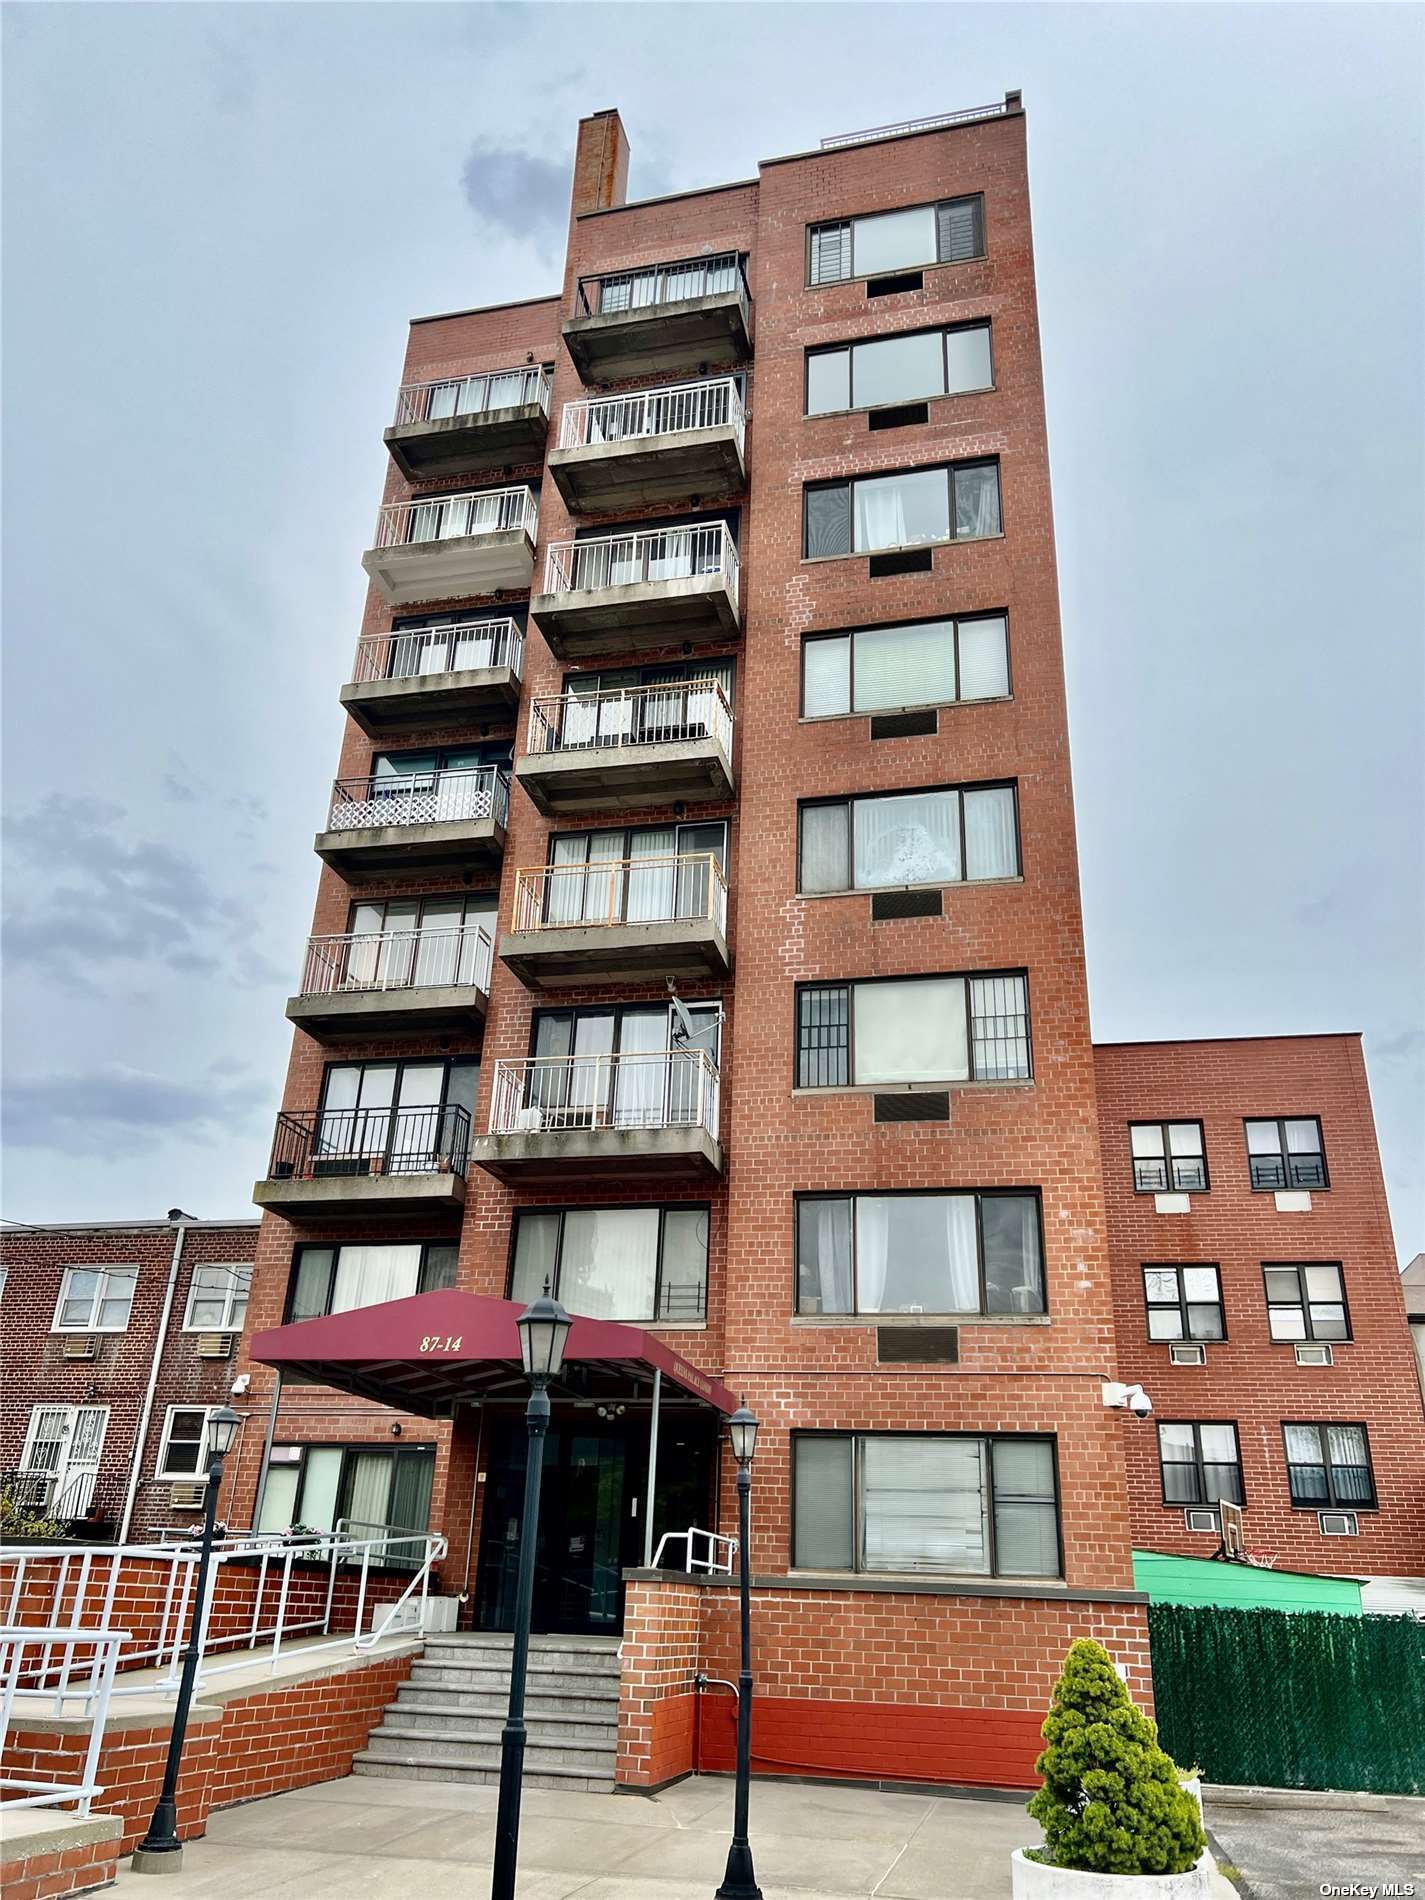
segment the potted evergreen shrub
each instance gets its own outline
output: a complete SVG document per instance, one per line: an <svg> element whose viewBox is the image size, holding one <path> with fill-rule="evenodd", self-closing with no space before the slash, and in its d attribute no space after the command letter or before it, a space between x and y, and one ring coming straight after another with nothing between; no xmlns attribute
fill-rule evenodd
<svg viewBox="0 0 1425 1900"><path fill-rule="evenodd" d="M1013 1900L1206 1900L1213 1890L1214 1865L1207 1849L1198 1803L1174 1763L1158 1744L1156 1726L1132 1702L1106 1651L1096 1641L1078 1640L1070 1648L1041 1733L1046 1745L1035 1763L1044 1783L1027 1805L1046 1835L1042 1848L1015 1851L1012 1860Z"/></svg>

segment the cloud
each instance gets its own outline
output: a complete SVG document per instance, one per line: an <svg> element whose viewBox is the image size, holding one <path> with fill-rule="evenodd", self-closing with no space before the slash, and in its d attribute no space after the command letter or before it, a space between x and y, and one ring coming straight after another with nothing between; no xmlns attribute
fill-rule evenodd
<svg viewBox="0 0 1425 1900"><path fill-rule="evenodd" d="M1408 1029L1390 1038L1373 1042L1373 1052L1376 1057L1387 1060L1403 1060L1416 1056L1425 1051L1425 1030Z"/></svg>
<svg viewBox="0 0 1425 1900"><path fill-rule="evenodd" d="M476 141L466 160L460 176L464 193L475 214L519 237L527 237L535 227L562 228L569 210L569 171L566 159L556 161Z"/></svg>
<svg viewBox="0 0 1425 1900"><path fill-rule="evenodd" d="M263 1084L213 1081L191 1084L110 1063L89 1072L7 1079L4 1102L6 1139L11 1147L58 1149L71 1156L121 1156L148 1152L176 1139L196 1140L206 1145L256 1134L254 1118L269 1092Z"/></svg>

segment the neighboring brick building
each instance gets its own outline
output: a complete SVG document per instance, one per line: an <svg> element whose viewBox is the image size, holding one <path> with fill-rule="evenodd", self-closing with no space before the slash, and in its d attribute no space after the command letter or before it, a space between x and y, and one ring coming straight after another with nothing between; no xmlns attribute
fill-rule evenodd
<svg viewBox="0 0 1425 1900"><path fill-rule="evenodd" d="M113 1536L126 1527L131 1540L140 1541L156 1526L196 1524L198 1507L191 1498L198 1437L207 1409L224 1403L233 1379L258 1229L256 1220L213 1222L173 1218L166 1221L11 1227L0 1236L4 1277L0 1303L0 1489L37 1511L81 1524L91 1536Z"/></svg>

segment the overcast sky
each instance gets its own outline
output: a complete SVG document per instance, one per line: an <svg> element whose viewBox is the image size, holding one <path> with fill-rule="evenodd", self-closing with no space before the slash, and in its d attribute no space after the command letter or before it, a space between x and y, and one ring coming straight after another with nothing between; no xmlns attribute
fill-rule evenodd
<svg viewBox="0 0 1425 1900"><path fill-rule="evenodd" d="M7 5L4 10L7 1014L7 1217L28 1220L242 1214L265 1157L288 1046L282 1004L298 974L317 868L309 849L338 749L337 685L348 675L407 317L557 290L575 119L616 104L633 142L632 197L731 180L832 133L1025 94L1095 1034L1104 1039L1363 1029L1400 1251L1425 1247L1425 916L1422 586L1422 19L1411 6Z"/></svg>

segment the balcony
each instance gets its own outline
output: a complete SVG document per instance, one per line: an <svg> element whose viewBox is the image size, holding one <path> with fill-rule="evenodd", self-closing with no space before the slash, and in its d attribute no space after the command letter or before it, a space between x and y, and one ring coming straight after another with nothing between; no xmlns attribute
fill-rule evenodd
<svg viewBox="0 0 1425 1900"><path fill-rule="evenodd" d="M530 704L527 753L515 765L515 777L543 816L560 816L729 799L733 794L731 711L719 680L704 678L659 683L644 687L537 697Z"/></svg>
<svg viewBox="0 0 1425 1900"><path fill-rule="evenodd" d="M359 641L353 680L341 689L341 704L368 735L378 739L392 733L507 718L518 704L525 638L516 620L505 618L467 621L451 626L397 630L364 637Z"/></svg>
<svg viewBox="0 0 1425 1900"><path fill-rule="evenodd" d="M328 1220L347 1218L365 1220L459 1212L464 1207L470 1148L470 1118L465 1108L430 1106L279 1114L267 1177L254 1185L255 1204L291 1219Z"/></svg>
<svg viewBox="0 0 1425 1900"><path fill-rule="evenodd" d="M544 590L529 603L547 643L558 658L570 661L618 655L676 644L724 644L736 636L739 624L739 561L736 545L726 523L718 520L682 527L627 532L598 538L553 543L547 548Z"/></svg>
<svg viewBox="0 0 1425 1900"><path fill-rule="evenodd" d="M480 875L497 875L502 861L508 817L510 776L494 767L440 770L335 781L328 828L317 835L314 848L322 860L350 881L454 868Z"/></svg>
<svg viewBox="0 0 1425 1900"><path fill-rule="evenodd" d="M549 471L572 512L614 513L701 496L718 497L740 492L746 485L744 408L736 379L725 377L567 403L562 412L559 446L549 455Z"/></svg>
<svg viewBox="0 0 1425 1900"><path fill-rule="evenodd" d="M751 354L751 308L743 256L731 252L580 279L574 317L561 326L566 345L584 383L609 382L655 371L694 371L704 364L746 360Z"/></svg>
<svg viewBox="0 0 1425 1900"><path fill-rule="evenodd" d="M472 925L458 928L315 936L310 938L300 993L288 1001L285 1014L299 1028L323 1043L397 1035L467 1033L484 1020L492 965L492 940L487 932Z"/></svg>
<svg viewBox="0 0 1425 1900"><path fill-rule="evenodd" d="M528 988L542 989L574 984L677 977L692 978L725 977L731 968L727 945L727 889L722 869L714 853L691 854L522 869L517 874L510 932L500 938L500 957Z"/></svg>
<svg viewBox="0 0 1425 1900"><path fill-rule="evenodd" d="M404 478L413 482L463 474L478 474L540 462L545 454L551 379L544 367L520 367L486 374L403 385L399 391L394 424L383 433L387 448Z"/></svg>
<svg viewBox="0 0 1425 1900"><path fill-rule="evenodd" d="M366 572L393 606L492 594L503 589L522 591L531 583L538 511L537 499L528 484L500 489L425 496L384 506L379 513L376 545L361 557Z"/></svg>
<svg viewBox="0 0 1425 1900"><path fill-rule="evenodd" d="M472 1160L499 1180L524 1187L561 1187L578 1182L609 1184L677 1179L705 1180L722 1175L723 1158L719 1140L719 1074L707 1052L692 1048L661 1052L542 1058L496 1063L488 1135L474 1139Z"/></svg>

